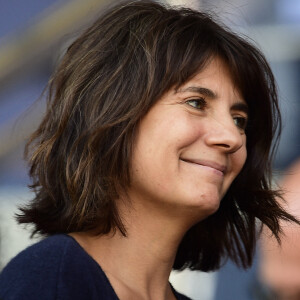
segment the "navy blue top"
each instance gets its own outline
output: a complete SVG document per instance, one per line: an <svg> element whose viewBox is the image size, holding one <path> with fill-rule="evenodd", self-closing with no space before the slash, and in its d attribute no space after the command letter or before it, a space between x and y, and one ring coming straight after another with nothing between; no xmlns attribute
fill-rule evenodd
<svg viewBox="0 0 300 300"><path fill-rule="evenodd" d="M0 300L34 300L38 299L49 300L84 300L88 299L95 300L119 300L108 279L98 263L71 237L67 235L55 235L41 241L25 250L12 259L4 269L0 275ZM190 298L180 294L174 290L174 294L178 300L185 300Z"/></svg>

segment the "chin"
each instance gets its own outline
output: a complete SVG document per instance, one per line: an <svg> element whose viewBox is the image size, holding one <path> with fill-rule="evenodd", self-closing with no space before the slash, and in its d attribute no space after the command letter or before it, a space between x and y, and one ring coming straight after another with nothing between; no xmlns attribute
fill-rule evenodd
<svg viewBox="0 0 300 300"><path fill-rule="evenodd" d="M188 209L192 214L197 216L198 221L200 221L208 217L213 214L219 209L220 205L220 201L221 201L219 196L209 197L206 195L204 196L198 197L189 203L188 208Z"/></svg>
<svg viewBox="0 0 300 300"><path fill-rule="evenodd" d="M204 218L206 218L213 214L218 210L220 206L220 202L219 202L214 205L209 205L202 207L201 208L201 212L203 216L204 214Z"/></svg>

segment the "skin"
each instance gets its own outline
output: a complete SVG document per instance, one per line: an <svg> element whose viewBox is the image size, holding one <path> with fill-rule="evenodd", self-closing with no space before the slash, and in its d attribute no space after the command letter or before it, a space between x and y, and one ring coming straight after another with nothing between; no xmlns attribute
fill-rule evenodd
<svg viewBox="0 0 300 300"><path fill-rule="evenodd" d="M87 233L75 233L71 234L81 245L101 266L121 300L133 299L158 300L175 299L168 281L178 246L185 233L191 226L205 218L217 210L223 197L234 179L240 171L246 160L246 136L243 128L247 120L246 104L236 89L226 66L220 59L215 58L198 74L178 89L173 88L157 101L140 123L132 159L131 184L126 194L116 201L127 231L127 238L118 233L100 237Z"/></svg>

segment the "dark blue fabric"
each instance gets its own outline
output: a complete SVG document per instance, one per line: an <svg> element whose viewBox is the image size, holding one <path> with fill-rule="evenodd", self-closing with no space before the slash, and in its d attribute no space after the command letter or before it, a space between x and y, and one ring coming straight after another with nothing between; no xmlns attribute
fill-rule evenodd
<svg viewBox="0 0 300 300"><path fill-rule="evenodd" d="M102 269L83 249L73 238L67 235L54 235L28 248L15 257L4 269L0 275L0 299L3 300L34 300L38 299L49 300L76 300L83 299L100 300L104 299L113 300L119 300ZM175 292L177 299L181 300L190 299L176 292Z"/></svg>

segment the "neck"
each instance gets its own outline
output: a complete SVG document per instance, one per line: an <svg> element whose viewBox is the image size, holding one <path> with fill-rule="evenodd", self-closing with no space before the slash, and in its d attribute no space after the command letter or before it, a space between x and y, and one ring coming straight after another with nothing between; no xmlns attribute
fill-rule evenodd
<svg viewBox="0 0 300 300"><path fill-rule="evenodd" d="M75 233L71 234L81 245L99 264L106 274L120 299L129 299L131 293L131 299L133 294L140 299L175 299L170 287L168 280L175 259L177 248L187 229L187 224L180 223L180 218L172 217L167 218L163 212L153 210L149 211L149 208L135 207L126 208L119 205L122 211L123 221L127 230L127 237L122 236L120 232L103 236L98 236L88 233Z"/></svg>

